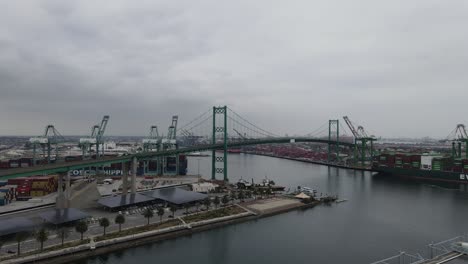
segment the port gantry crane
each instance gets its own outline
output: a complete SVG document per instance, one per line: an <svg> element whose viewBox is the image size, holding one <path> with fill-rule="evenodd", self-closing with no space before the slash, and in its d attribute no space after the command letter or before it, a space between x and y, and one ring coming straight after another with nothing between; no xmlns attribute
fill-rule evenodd
<svg viewBox="0 0 468 264"><path fill-rule="evenodd" d="M159 134L158 129L156 125L152 125L150 129L149 137L142 140L143 146L143 152L152 152L159 151L161 146L161 140ZM148 165L149 161L154 160L156 161L157 170L159 170L160 165L159 161L161 160L157 158L153 158L155 159L145 160L144 163L144 168L143 168L145 173L149 172L148 169Z"/></svg>
<svg viewBox="0 0 468 264"><path fill-rule="evenodd" d="M96 159L100 157L101 156L101 152L102 150L102 155L104 155L104 134L107 124L109 120L109 115L105 115L102 120L100 125L96 125L92 126L91 131L91 135L90 137L80 138L79 143L79 145L82 150L83 159L89 158L93 145L97 146L96 147ZM100 146L102 146L102 149L100 149Z"/></svg>
<svg viewBox="0 0 468 264"><path fill-rule="evenodd" d="M160 147L160 140L157 126L156 125L152 125L150 129L149 137L142 140L143 146L143 150L144 152L159 151Z"/></svg>
<svg viewBox="0 0 468 264"><path fill-rule="evenodd" d="M168 132L167 137L162 139L161 142L161 146L162 150L173 150L178 149L178 143L176 137L178 118L177 114L176 115L172 117L172 122L168 129ZM170 157L164 157L162 158L162 162L158 162L158 169L160 173L160 174L164 174L168 172L167 169L167 164L168 158L173 158L175 157L176 161L176 167L175 174L178 174L179 160L179 155L175 155L177 156Z"/></svg>
<svg viewBox="0 0 468 264"><path fill-rule="evenodd" d="M43 135L38 137L33 137L29 139L29 143L33 145L33 166L37 165L37 151L38 145L42 150L42 156L49 165L52 161L51 156L53 147L55 151L55 161L58 160L58 143L64 141L63 136L57 131L53 125L46 125L45 131Z"/></svg>
<svg viewBox="0 0 468 264"><path fill-rule="evenodd" d="M452 141L452 154L453 158L462 158L462 144L466 145L465 146L465 158L467 158L468 160L468 134L466 130L466 128L464 124L457 124L456 128L451 132L447 138L447 141Z"/></svg>
<svg viewBox="0 0 468 264"><path fill-rule="evenodd" d="M374 156L373 143L377 139L373 136L369 136L363 126L358 126L357 130L351 121L348 116L344 116L343 118L350 129L354 137L355 148L354 150L355 164L359 161L361 162L361 166L365 166L365 161L368 159L372 160L373 156Z"/></svg>

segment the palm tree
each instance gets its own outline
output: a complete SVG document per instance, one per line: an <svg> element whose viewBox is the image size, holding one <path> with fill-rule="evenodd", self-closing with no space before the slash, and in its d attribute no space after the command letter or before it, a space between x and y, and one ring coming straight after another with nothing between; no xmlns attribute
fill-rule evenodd
<svg viewBox="0 0 468 264"><path fill-rule="evenodd" d="M211 203L211 199L210 198L206 198L204 201L204 205L205 205L207 210L209 210Z"/></svg>
<svg viewBox="0 0 468 264"><path fill-rule="evenodd" d="M150 221L150 217L151 219L154 215L153 211L149 208L148 208L144 210L143 215L146 219L147 217L147 225L149 225Z"/></svg>
<svg viewBox="0 0 468 264"><path fill-rule="evenodd" d="M62 247L64 245L64 241L68 236L68 229L67 229L63 227L57 230L57 236L61 238L61 243Z"/></svg>
<svg viewBox="0 0 468 264"><path fill-rule="evenodd" d="M81 235L81 240L83 240L83 234L88 230L88 226L87 222L83 221L80 221L76 223L75 228L76 232L80 233Z"/></svg>
<svg viewBox="0 0 468 264"><path fill-rule="evenodd" d="M48 231L44 228L41 228L35 235L36 240L40 243L40 251L43 251L43 248L44 242L48 240L49 235Z"/></svg>
<svg viewBox="0 0 468 264"><path fill-rule="evenodd" d="M103 236L107 235L106 234L106 229L110 224L110 222L108 218L102 217L104 218L100 218L99 220L99 224L102 228L103 226Z"/></svg>
<svg viewBox="0 0 468 264"><path fill-rule="evenodd" d="M222 199L222 202L225 207L229 202L230 200L228 195L224 195Z"/></svg>
<svg viewBox="0 0 468 264"><path fill-rule="evenodd" d="M161 207L160 206L157 210L157 214L160 218L160 223L162 223L162 219L164 214L165 214L165 210Z"/></svg>
<svg viewBox="0 0 468 264"><path fill-rule="evenodd" d="M253 190L253 194L255 197L255 201L257 199L258 191L257 187L256 189L255 187Z"/></svg>
<svg viewBox="0 0 468 264"><path fill-rule="evenodd" d="M219 205L220 203L220 198L217 196L216 196L213 202L215 206L216 210Z"/></svg>
<svg viewBox="0 0 468 264"><path fill-rule="evenodd" d="M170 208L171 213L172 211L172 216L173 218L176 211L177 211L177 207L175 205L171 205Z"/></svg>
<svg viewBox="0 0 468 264"><path fill-rule="evenodd" d="M17 255L20 255L21 253L21 242L22 242L28 238L31 235L27 232L22 231L17 233L16 232L15 239L17 243Z"/></svg>
<svg viewBox="0 0 468 264"><path fill-rule="evenodd" d="M231 200L234 204L234 201L238 198L236 193L232 192L234 193L231 193Z"/></svg>
<svg viewBox="0 0 468 264"><path fill-rule="evenodd" d="M124 224L126 219L125 219L124 215L120 214L118 214L115 218L115 223L119 225L119 232L121 232L121 225Z"/></svg>
<svg viewBox="0 0 468 264"><path fill-rule="evenodd" d="M241 202L244 202L245 194L241 189L238 194L238 198L239 198Z"/></svg>

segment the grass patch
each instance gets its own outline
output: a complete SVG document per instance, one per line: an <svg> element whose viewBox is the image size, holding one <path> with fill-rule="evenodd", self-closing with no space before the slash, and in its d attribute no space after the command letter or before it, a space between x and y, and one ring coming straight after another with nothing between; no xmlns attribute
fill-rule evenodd
<svg viewBox="0 0 468 264"><path fill-rule="evenodd" d="M125 236L132 235L149 231L162 229L179 225L182 223L177 219L174 219L160 223L155 223L148 225L133 228L122 230L121 232L115 231L117 232L107 233L106 236L101 235L94 238L94 241L100 241L110 239L112 239Z"/></svg>
<svg viewBox="0 0 468 264"><path fill-rule="evenodd" d="M84 240L73 241L64 243L63 247L61 244L52 246L44 247L43 251L40 251L39 249L22 253L18 256L20 257L24 257L47 252L58 250L66 248L73 247L89 243L90 239L82 239ZM0 258L1 261L6 260L13 259L18 257L15 253L11 255L6 257Z"/></svg>
<svg viewBox="0 0 468 264"><path fill-rule="evenodd" d="M51 251L60 249L69 247L73 247L78 246L80 245L89 243L90 239L84 238L83 240L73 241L64 243L63 247L60 243L60 245L56 245L48 247L44 249L44 253L46 251Z"/></svg>
<svg viewBox="0 0 468 264"><path fill-rule="evenodd" d="M245 210L237 206L231 206L227 207L210 211L192 215L183 217L181 218L187 223L191 223L206 220L233 215L243 213L245 212Z"/></svg>

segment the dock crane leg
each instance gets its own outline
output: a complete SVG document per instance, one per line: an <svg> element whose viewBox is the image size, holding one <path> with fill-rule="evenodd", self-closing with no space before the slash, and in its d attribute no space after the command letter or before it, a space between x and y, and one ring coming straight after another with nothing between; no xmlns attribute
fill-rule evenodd
<svg viewBox="0 0 468 264"><path fill-rule="evenodd" d="M33 144L33 165L31 166L36 166L37 162L36 161L36 144Z"/></svg>

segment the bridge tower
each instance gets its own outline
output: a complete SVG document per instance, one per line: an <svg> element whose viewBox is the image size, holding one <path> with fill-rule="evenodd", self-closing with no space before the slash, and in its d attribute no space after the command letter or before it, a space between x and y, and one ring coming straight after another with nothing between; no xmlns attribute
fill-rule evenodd
<svg viewBox="0 0 468 264"><path fill-rule="evenodd" d="M221 107L213 107L213 117L212 140L212 144L217 144L217 135L221 136L223 145L223 156L217 156L217 153L214 149L212 152L212 180L216 179L216 174L223 174L224 181L228 181L227 172L227 106ZM223 164L223 167L218 167L218 164ZM219 127L219 123L223 125Z"/></svg>
<svg viewBox="0 0 468 264"><path fill-rule="evenodd" d="M338 162L340 160L339 151L339 120L329 120L329 127L328 142L329 140L328 147L328 162L331 162L332 146L335 145L335 150ZM332 143L335 139L336 141L337 142L333 143Z"/></svg>

